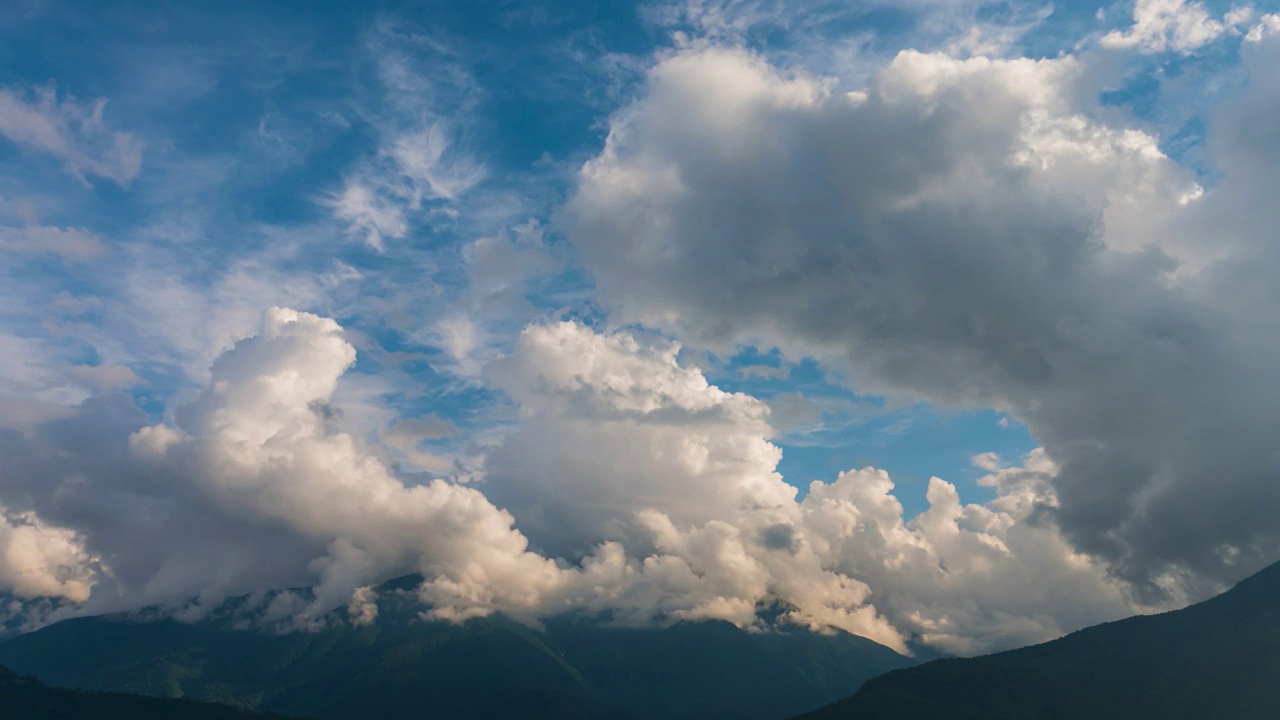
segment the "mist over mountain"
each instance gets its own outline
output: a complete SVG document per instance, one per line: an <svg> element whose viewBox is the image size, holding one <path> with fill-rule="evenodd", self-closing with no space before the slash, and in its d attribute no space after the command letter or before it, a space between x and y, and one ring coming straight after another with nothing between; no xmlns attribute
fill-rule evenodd
<svg viewBox="0 0 1280 720"><path fill-rule="evenodd" d="M1280 694L1275 683L1280 674L1280 567L1278 563L1243 581L1224 594L1184 609L1157 615L1135 617L1091 627L1047 643L976 658L935 660L912 668L893 671L872 680L850 698L802 716L796 720L1084 720L1135 718L1184 718L1188 720L1261 720L1280 717Z"/></svg>
<svg viewBox="0 0 1280 720"><path fill-rule="evenodd" d="M680 623L660 630L607 627L575 617L554 617L540 630L497 616L457 624L423 620L412 589L420 577L391 582L378 589L375 614L369 606L333 612L310 628L276 633L260 619L272 599L235 598L198 622L181 622L161 613L75 618L0 643L0 662L59 686L197 699L326 720L366 718L564 718L635 720L667 718L782 718L852 693L864 680L915 661L869 640L841 632L824 635L781 625L750 633L723 622Z"/></svg>

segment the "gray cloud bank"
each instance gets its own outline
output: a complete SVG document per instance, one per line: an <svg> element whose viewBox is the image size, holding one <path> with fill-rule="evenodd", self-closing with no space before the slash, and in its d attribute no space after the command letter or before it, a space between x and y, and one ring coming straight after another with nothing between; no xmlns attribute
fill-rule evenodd
<svg viewBox="0 0 1280 720"><path fill-rule="evenodd" d="M605 152L587 165L564 220L615 319L661 327L702 347L760 344L797 356L816 355L844 368L858 387L951 405L995 407L1023 420L1059 467L1042 520L1057 524L1076 549L1100 559L1150 601L1234 580L1278 556L1277 423L1280 413L1276 333L1274 206L1259 191L1274 186L1280 144L1268 124L1276 109L1275 41L1245 42L1249 84L1214 115L1209 144L1223 179L1205 191L1144 132L1099 121L1071 100L1086 76L1080 59L962 60L907 51L878 73L864 92L840 93L824 80L783 74L748 53L715 49L678 54L654 68L647 94L616 116Z"/></svg>

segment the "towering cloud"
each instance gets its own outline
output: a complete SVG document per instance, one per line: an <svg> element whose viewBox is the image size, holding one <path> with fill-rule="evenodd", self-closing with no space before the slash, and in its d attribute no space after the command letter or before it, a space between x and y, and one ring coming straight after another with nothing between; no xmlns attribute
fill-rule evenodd
<svg viewBox="0 0 1280 720"><path fill-rule="evenodd" d="M813 485L802 503L779 475L766 404L748 395L724 392L677 362L677 345L623 333L601 334L575 322L528 327L509 356L490 367L490 378L520 405L518 430L490 455L483 480L473 486L439 479L415 484L396 475L363 440L330 427L332 397L356 353L334 321L282 308L266 312L259 335L240 341L214 363L208 388L174 414L174 422L114 434L87 448L75 448L87 430L109 423L107 407L44 427L40 437L13 444L4 478L7 496L26 496L32 505L0 528L0 588L23 596L63 596L91 612L157 602L194 618L229 594L300 585L313 588L312 600L273 608L269 620L306 628L331 609L347 606L354 622L375 621L369 585L408 572L422 572L423 613L454 621L499 612L527 620L570 611L602 614L613 622L640 626L686 619L720 619L751 627L766 607L802 627L845 629L904 651L910 638L965 653L1051 637L1070 627L1123 614L1130 606L1098 564L1074 553L1036 513L1052 500L1052 463L1037 453L1025 468L1001 469L993 458L982 458L1000 497L988 506L963 506L950 484L934 479L928 512L907 523L886 474L869 468Z"/></svg>
<svg viewBox="0 0 1280 720"><path fill-rule="evenodd" d="M179 429L157 426L142 429L131 438L135 451L150 454L180 482L192 483L196 492L221 511L256 524L285 526L305 542L327 549L309 562L308 569L318 577L316 609L323 612L351 597L353 590L404 571L422 571L430 580L425 591L440 616L500 610L517 613L537 604L541 587L555 580L560 570L550 561L526 551L526 540L511 527L511 517L493 506L478 491L438 480L424 485L406 486L352 436L327 429L323 409L335 391L338 379L355 360L355 351L332 320L276 308L266 313L260 335L240 342L214 364L210 389L178 415Z"/></svg>
<svg viewBox="0 0 1280 720"><path fill-rule="evenodd" d="M1060 469L1052 481L1058 504L1044 504L1042 520L1059 524L1077 550L1102 558L1152 600L1177 587L1194 593L1241 576L1277 556L1274 425L1279 413L1276 347L1259 333L1274 322L1275 293L1255 276L1272 268L1273 243L1250 215L1270 213L1245 179L1274 172L1274 144L1262 138L1259 87L1218 120L1236 132L1216 135L1231 175L1205 193L1141 131L1102 123L1074 100L1080 77L1077 60L964 60L906 51L878 73L864 91L843 93L819 78L786 75L745 51L694 48L655 66L646 93L614 118L606 149L584 167L565 222L616 321L658 326L698 345L721 348L740 343L777 347L794 356L814 355L845 367L859 388L940 403L1005 409L1027 423ZM1247 158L1231 156L1241 142L1265 142ZM1226 217L1223 204L1247 217Z"/></svg>
<svg viewBox="0 0 1280 720"><path fill-rule="evenodd" d="M557 554L580 555L602 538L639 566L641 577L608 579L610 598L603 605L644 620L666 612L682 617L718 617L749 625L760 607L781 601L793 621L816 628L836 626L897 647L909 636L954 652L973 652L1052 637L1070 628L1123 614L1131 608L1122 589L1107 578L1105 566L1073 551L1043 515L1056 501L1050 482L1058 469L1038 450L1022 468L1004 468L993 456L979 459L999 497L987 506L963 505L951 485L935 477L930 484L928 512L907 522L887 474L871 468L844 473L831 484L815 482L801 503L775 469L781 453L771 442L767 408L760 400L710 386L700 372L677 364L677 347L661 340L649 345L626 333L601 335L575 323L527 328L511 356L492 368L493 380L521 404L521 429L492 455L483 488L494 501L510 510L535 544Z"/></svg>

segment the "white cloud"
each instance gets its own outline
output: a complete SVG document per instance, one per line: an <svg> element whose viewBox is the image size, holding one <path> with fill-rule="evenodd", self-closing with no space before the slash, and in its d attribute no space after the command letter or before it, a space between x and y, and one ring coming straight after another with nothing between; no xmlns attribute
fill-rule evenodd
<svg viewBox="0 0 1280 720"><path fill-rule="evenodd" d="M347 610L349 618L353 625L360 626L372 625L376 620L378 615L377 599L379 595L369 586L357 588L353 591Z"/></svg>
<svg viewBox="0 0 1280 720"><path fill-rule="evenodd" d="M1050 482L1058 470L1039 449L1020 467L997 469L979 482L996 488L999 497L984 505L962 504L953 485L935 477L929 481L927 511L905 523L900 503L888 492L894 487L886 473L869 468L845 473L833 484L814 483L805 499L806 523L825 562L866 582L873 590L872 600L899 626L929 645L953 653L970 654L1043 641L1079 627L1130 613L1134 608L1122 587L1109 579L1105 564L1074 551L1043 512L1056 501ZM989 456L981 458L983 469L994 469Z"/></svg>
<svg viewBox="0 0 1280 720"><path fill-rule="evenodd" d="M305 584L315 587L314 602L294 609L291 622L308 626L321 613L348 603L355 589L415 570L435 580L425 591L439 616L458 617L501 610L528 617L548 588L564 580L557 564L526 551L524 538L511 527L511 518L472 489L440 481L410 486L398 478L360 438L334 429L325 410L356 353L334 321L279 308L265 314L258 335L237 342L213 364L206 389L195 399L179 406L168 424L139 426L139 414L124 397L89 398L74 417L46 424L31 434L0 433L6 462L0 469L0 503L22 497L47 527L70 527L87 552L111 568L81 612L99 612L159 602L181 610L184 617L197 617L230 594Z"/></svg>
<svg viewBox="0 0 1280 720"><path fill-rule="evenodd" d="M416 215L454 215L463 196L485 177L485 165L458 146L457 116L446 118L439 108L443 105L455 110L467 105L476 89L465 68L442 46L422 34L405 32L388 22L380 22L365 35L365 51L376 66L383 101L378 110L363 113L376 135L377 150L348 171L343 190L324 199L335 215L377 251L385 251L385 240L403 238L412 226ZM432 58L433 62L421 62L424 55Z"/></svg>
<svg viewBox="0 0 1280 720"><path fill-rule="evenodd" d="M483 167L467 156L449 156L449 144L442 128L438 125L431 125L421 130L403 134L395 138L386 152L394 160L405 177L410 181L409 190L410 207L416 209L424 199L455 201L482 178L484 173Z"/></svg>
<svg viewBox="0 0 1280 720"><path fill-rule="evenodd" d="M126 270L121 297L111 305L113 319L118 325L117 333L133 340L133 347L113 348L119 362L167 363L175 366L192 380L204 383L211 363L237 341L253 334L260 324L263 307L285 304L303 308L334 301L334 289L360 278L339 264L330 273L298 273L280 269L282 258L266 253L233 259L224 269L206 278L187 277L190 268L183 267L173 258L148 258Z"/></svg>
<svg viewBox="0 0 1280 720"><path fill-rule="evenodd" d="M306 627L339 606L358 624L374 620L370 585L415 570L428 579L418 590L428 616L455 621L500 611L525 621L569 611L607 612L614 622L634 625L716 618L751 627L764 606L779 606L790 621L816 629L839 627L899 649L912 637L948 650L971 652L1045 638L1094 620L1114 618L1127 607L1096 565L1070 552L1050 524L1030 522L1038 504L1050 502L1047 460L1035 455L1024 471L987 463L1001 498L987 506L960 506L949 485L935 480L929 512L906 524L886 474L871 469L843 474L833 485L815 483L803 503L775 471L781 452L769 443L768 407L751 396L724 392L676 361L676 347L567 323L527 328L513 354L493 368L492 376L521 406L520 429L489 457L484 479L467 487L442 480L409 485L382 463L378 449L332 427L325 412L356 353L332 320L273 308L256 336L241 341L215 361L206 391L174 414L172 423L101 435L103 417L121 411L89 406L82 416L9 448L3 488L32 499L39 515L10 515L14 567L28 567L23 593L87 599L83 613L161 602L186 619L197 618L229 594L308 583L314 599L281 601L259 620ZM425 420L387 433L411 441L448 430ZM89 595L91 580L105 589Z"/></svg>
<svg viewBox="0 0 1280 720"><path fill-rule="evenodd" d="M802 503L775 470L782 453L769 440L768 408L757 399L711 387L700 372L679 366L674 345L641 343L627 333L598 334L576 323L527 328L511 357L493 367L493 380L519 403L523 418L518 432L490 456L482 488L492 500L508 508L536 546L557 555L584 556L587 577L599 574L596 605L637 623L656 616L713 617L750 625L759 606L778 599L791 608L790 620L817 628L834 625L898 648L907 636L948 651L970 653L1047 639L1089 623L1122 616L1133 609L1121 587L1108 579L1105 565L1074 552L1043 513L1055 500L1049 481L1057 470L1041 451L1032 454L1025 468L1004 468L993 455L982 458L999 498L987 505L961 505L952 486L935 478L929 489L930 510L908 523L887 474L870 468L844 473L833 484L814 482ZM610 569L631 564L635 577ZM595 548L601 538L611 542L603 552Z"/></svg>
<svg viewBox="0 0 1280 720"><path fill-rule="evenodd" d="M676 364L677 345L647 346L624 334L600 335L572 322L543 327L531 327L521 335L512 358L497 362L490 372L491 383L510 394L524 412L522 427L491 460L485 492L518 516L522 526L540 544L556 554L585 554L600 538L625 539L615 525L640 509L660 513L681 528L719 519L722 508L740 503L761 508L789 505L796 492L773 471L781 452L769 442L768 407L751 396L724 392L708 384L700 372ZM650 529L644 528L639 537L647 541Z"/></svg>
<svg viewBox="0 0 1280 720"><path fill-rule="evenodd" d="M436 203L446 206L456 201L484 177L484 167L468 156L450 151L444 132L439 125L433 124L419 130L402 131L384 140L377 157L349 177L343 190L324 201L332 210L336 218L348 222L353 230L362 233L367 243L379 251L385 250L385 238L401 239L409 231L411 214L423 210L425 205Z"/></svg>
<svg viewBox="0 0 1280 720"><path fill-rule="evenodd" d="M402 238L408 228L403 209L394 199L388 199L376 190L370 188L362 180L349 180L344 190L326 201L336 218L348 222L354 230L364 233L364 239L372 247L378 250L385 249L384 238Z"/></svg>
<svg viewBox="0 0 1280 720"><path fill-rule="evenodd" d="M1211 15L1203 3L1184 0L1136 0L1133 13L1133 25L1126 31L1112 31L1100 40L1102 47L1123 48L1136 48L1143 52L1151 53L1169 50L1187 54L1214 41L1225 34L1235 32L1237 26L1247 23L1251 15L1248 8L1234 8L1220 20Z"/></svg>
<svg viewBox="0 0 1280 720"><path fill-rule="evenodd" d="M415 568L434 579L429 591L439 614L452 617L497 609L518 613L537 603L540 585L555 580L560 572L554 563L525 551L525 539L512 529L510 518L474 490L439 481L407 487L350 435L330 432L316 406L331 399L341 374L354 362L355 352L333 321L278 308L265 314L261 334L240 342L214 364L209 390L177 415L184 439L168 443L162 463L172 463L173 472L215 506L258 523L283 523L295 532L329 548L311 564L318 577L316 608L326 610L350 597L354 588Z"/></svg>
<svg viewBox="0 0 1280 720"><path fill-rule="evenodd" d="M1276 418L1274 322L1275 293L1261 279L1274 268L1273 207L1257 193L1274 182L1277 143L1263 118L1276 109L1269 74L1257 69L1243 100L1216 113L1210 143L1227 175L1195 202L1182 201L1196 185L1143 131L1101 123L1073 98L1079 66L1075 58L994 60L903 52L858 93L836 93L830 81L783 73L742 50L689 50L658 63L641 98L615 116L604 152L584 166L563 225L592 273L611 321L657 327L699 348L729 351L741 343L781 348L787 357L813 356L843 369L858 389L944 404L995 408L1025 423L1060 466L1044 517L1059 524L1075 550L1102 560L1151 599L1162 598L1176 576L1192 596L1202 596L1273 559L1277 534L1262 508L1280 507L1268 481L1273 443L1260 435ZM1246 59L1250 68L1265 68L1275 53L1263 42Z"/></svg>
<svg viewBox="0 0 1280 720"><path fill-rule="evenodd" d="M70 173L83 181L88 174L103 177L122 185L128 184L140 171L143 143L131 133L109 130L104 119L105 100L99 99L90 104L82 104L69 96L59 97L54 87L48 86L26 93L0 89L0 134L12 142L53 155L62 160Z"/></svg>
<svg viewBox="0 0 1280 720"><path fill-rule="evenodd" d="M1246 42L1256 43L1260 42L1267 38L1280 34L1280 13L1263 15L1259 18L1257 24L1252 27L1245 36Z"/></svg>
<svg viewBox="0 0 1280 720"><path fill-rule="evenodd" d="M88 598L98 574L95 558L85 550L82 537L70 529L47 525L33 512L13 512L0 505L0 592L9 592L21 598L49 597L63 598L72 602L83 602Z"/></svg>

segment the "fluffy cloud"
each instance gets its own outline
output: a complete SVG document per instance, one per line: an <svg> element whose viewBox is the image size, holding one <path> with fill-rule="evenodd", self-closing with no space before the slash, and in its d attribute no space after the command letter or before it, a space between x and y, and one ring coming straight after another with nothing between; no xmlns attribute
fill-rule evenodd
<svg viewBox="0 0 1280 720"><path fill-rule="evenodd" d="M427 590L435 610L445 617L505 610L518 615L537 603L541 587L562 573L553 562L525 551L526 540L511 527L511 518L474 490L440 481L419 485L404 484L357 438L331 429L324 410L356 353L333 321L278 308L265 314L259 334L239 342L214 363L206 391L177 409L172 423L138 428L140 416L126 397L110 394L85 400L71 417L45 423L27 434L0 433L6 463L0 472L4 502L21 499L30 506L11 518L5 536L10 558L31 558L36 547L48 558L72 557L69 542L110 569L88 597L84 613L160 602L198 612L233 593L301 585L314 586L314 603L297 611L295 621L305 624L322 612L348 603L355 589L402 573L420 571L435 581ZM54 593L80 601L88 593L71 587ZM32 559L28 573L33 579L39 567Z"/></svg>
<svg viewBox="0 0 1280 720"><path fill-rule="evenodd" d="M678 366L674 344L646 345L625 334L601 335L575 323L531 327L522 334L513 356L493 367L493 380L521 405L521 429L492 455L483 489L499 504L511 510L536 545L560 556L577 557L592 553L585 563L595 599L573 601L640 623L668 617L698 619L719 618L750 626L760 606L779 600L791 606L790 619L814 627L835 626L903 649L903 638L869 603L870 588L857 580L827 570L807 547L795 547L779 539L796 518L795 490L774 471L781 452L768 441L767 405L750 396L725 392L709 384L699 371ZM602 539L611 543L602 550L593 549Z"/></svg>
<svg viewBox="0 0 1280 720"><path fill-rule="evenodd" d="M1245 37L1246 42L1256 43L1280 33L1280 14L1266 14L1259 18L1257 24L1250 28Z"/></svg>
<svg viewBox="0 0 1280 720"><path fill-rule="evenodd" d="M599 538L625 539L609 526L639 510L658 512L682 528L716 519L726 506L764 510L790 504L796 492L773 471L781 452L768 442L767 406L752 397L724 392L710 385L698 371L680 367L675 360L677 345L645 346L628 335L598 335L578 324L565 323L528 329L520 336L514 355L491 368L491 381L510 395L523 409L521 428L491 459L485 491L500 504L514 512L539 545L557 554L583 555Z"/></svg>
<svg viewBox="0 0 1280 720"><path fill-rule="evenodd" d="M321 407L331 399L339 378L355 360L355 351L333 321L278 308L266 313L261 334L238 344L214 364L209 390L177 415L179 429L146 428L133 436L133 444L224 513L264 524L281 524L326 551L308 565L318 577L316 609L327 610L350 597L353 589L406 571L419 570L433 580L428 589L437 613L450 616L472 612L476 607L520 612L537 602L540 585L555 578L560 570L549 561L525 551L526 540L511 527L511 519L474 490L437 480L425 485L406 486L352 436L327 429Z"/></svg>
<svg viewBox="0 0 1280 720"><path fill-rule="evenodd" d="M22 598L48 597L65 599L72 602L82 602L88 598L98 573L95 560L84 548L83 539L71 530L47 525L33 512L13 513L0 506L0 592L7 592Z"/></svg>
<svg viewBox="0 0 1280 720"><path fill-rule="evenodd" d="M17 594L65 597L89 613L159 602L184 618L196 618L230 594L301 585L313 588L308 601L294 595L273 604L261 621L307 627L340 606L356 624L376 621L371 585L407 572L421 572L423 613L455 622L500 611L526 621L566 612L597 613L629 626L714 618L752 627L764 608L811 629L842 628L904 651L911 640L962 653L1043 639L1094 620L1115 618L1130 607L1099 565L1074 553L1038 514L1053 500L1050 462L1036 454L1025 468L1005 469L986 457L999 498L988 506L962 506L950 485L935 479L928 513L906 523L886 474L869 468L813 485L803 503L779 475L766 404L748 395L724 392L678 362L676 345L564 323L526 328L513 352L488 372L521 408L519 429L490 455L482 479L469 485L438 479L414 485L397 476L361 438L333 429L329 409L341 379L356 353L334 321L282 308L266 312L259 334L239 342L213 364L207 389L173 413L171 422L122 431L138 417L125 400L88 399L75 417L44 424L32 436L0 435L8 462L0 472L3 499L26 498L31 504L0 529L0 585ZM424 422L385 435L443 431Z"/></svg>
<svg viewBox="0 0 1280 720"><path fill-rule="evenodd" d="M1133 24L1127 31L1114 31L1104 36L1100 42L1104 47L1137 48L1144 52L1159 52L1168 50L1189 53L1213 41L1249 20L1251 13L1248 8L1235 8L1221 20L1212 16L1202 3L1183 0L1137 0L1133 12Z"/></svg>
<svg viewBox="0 0 1280 720"><path fill-rule="evenodd" d="M743 51L711 49L682 52L654 67L646 94L614 118L606 149L584 167L564 221L615 320L657 326L702 347L760 344L842 365L860 388L935 402L1005 409L1026 423L1060 467L1045 516L1059 524L1077 550L1099 557L1155 600L1175 586L1199 596L1274 559L1279 538L1270 520L1280 502L1273 490L1275 398L1274 291L1260 279L1275 266L1264 220L1275 209L1256 194L1274 172L1275 144L1262 119L1273 104L1262 72L1237 104L1222 109L1214 139L1230 173L1197 201L1198 187L1141 131L1100 123L1075 106L1076 60L966 60L904 51L860 92L839 93L821 79L785 75ZM1256 69L1275 50L1256 45Z"/></svg>
<svg viewBox="0 0 1280 720"><path fill-rule="evenodd" d="M975 461L994 472L979 481L996 489L998 498L984 505L962 504L953 485L935 477L930 480L927 496L930 508L908 522L903 520L902 507L890 493L893 484L886 473L870 468L844 473L832 484L814 483L804 501L805 524L825 564L866 581L874 590L873 599L899 627L928 645L963 655L1043 641L1070 630L1131 612L1135 608L1123 588L1108 578L1105 564L1073 550L1049 520L1044 509L1057 501L1050 483L1058 470L1041 450L1035 450L1022 467L999 467L995 458L981 457Z"/></svg>
<svg viewBox="0 0 1280 720"><path fill-rule="evenodd" d="M1044 514L1056 502L1050 481L1058 469L1038 450L1023 467L1005 468L994 457L979 458L998 497L986 506L961 504L953 486L937 478L931 480L928 511L908 523L886 473L871 468L844 473L831 484L813 483L802 503L774 469L782 453L769 440L768 408L757 399L710 386L699 371L679 366L676 346L664 341L643 342L626 333L600 334L576 323L527 328L512 355L492 368L493 380L521 405L521 429L491 456L482 490L510 511L535 545L568 557L587 555L583 570L609 599L588 604L640 622L662 616L715 617L750 625L760 607L781 601L790 620L817 628L833 625L900 648L907 637L950 651L968 653L1046 639L1083 625L1122 615L1133 608L1122 588L1108 579L1105 566L1074 551ZM634 564L633 577L607 568ZM604 550L592 549L601 538L609 542Z"/></svg>

